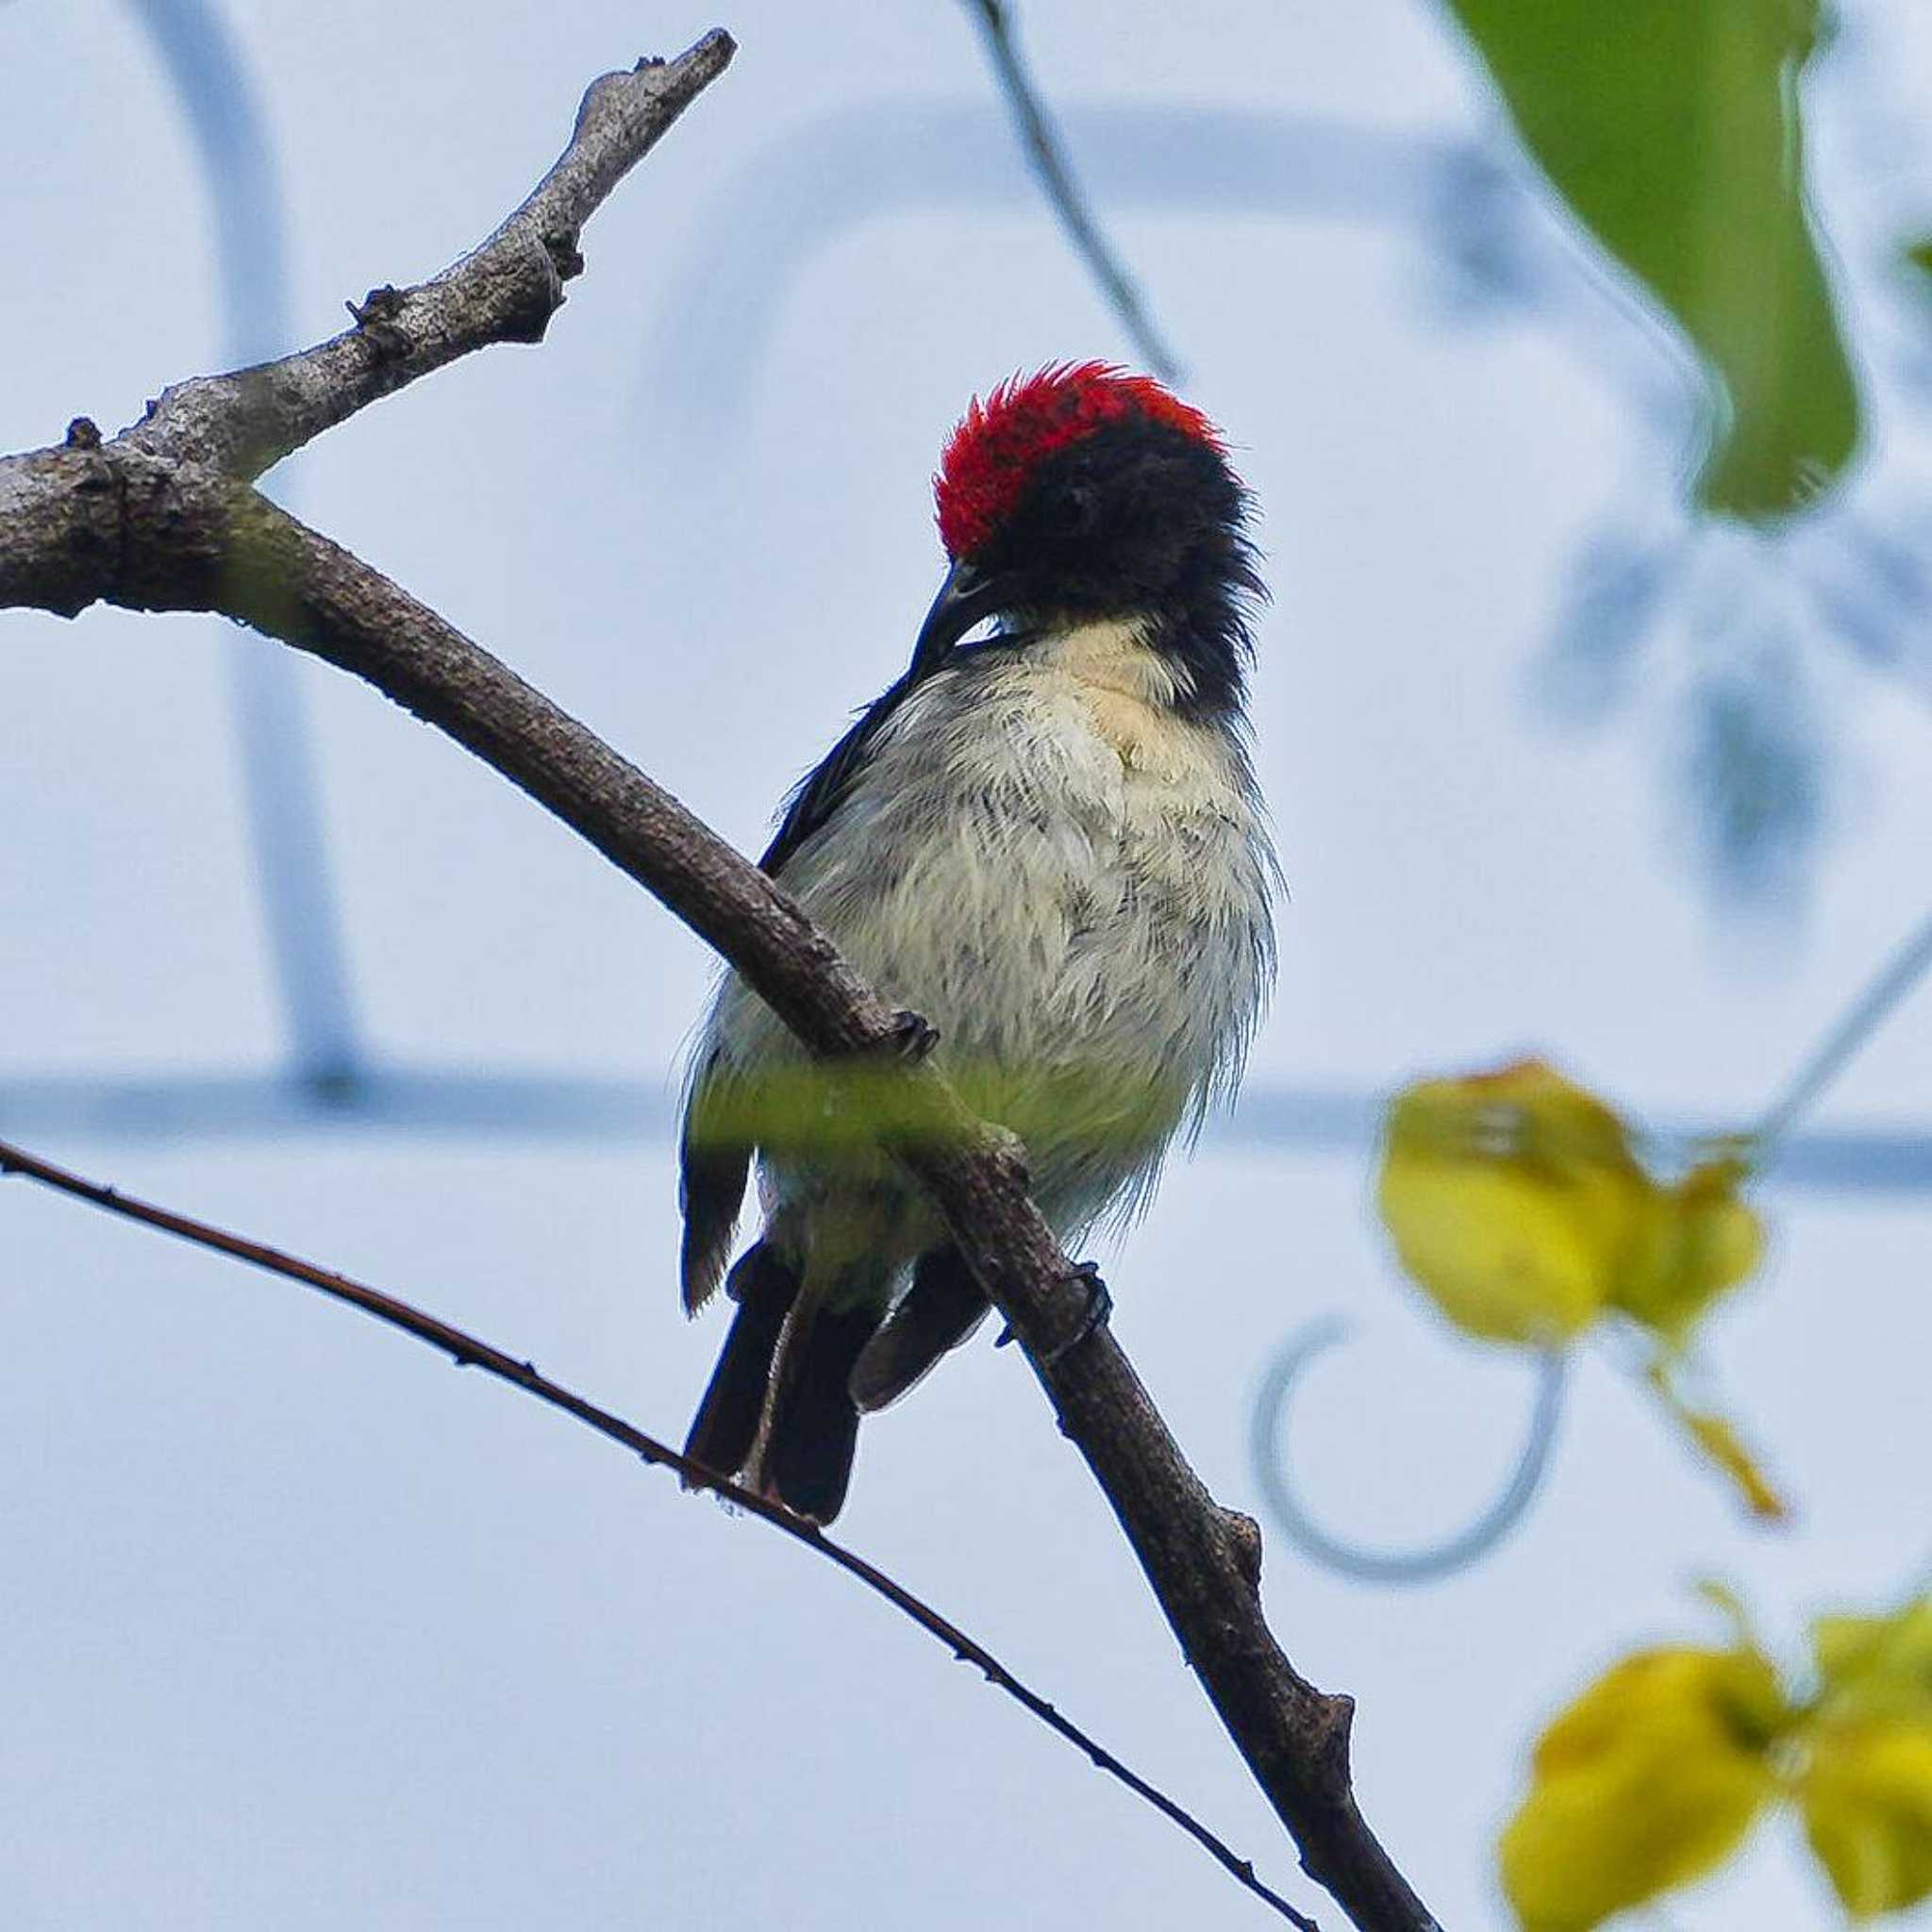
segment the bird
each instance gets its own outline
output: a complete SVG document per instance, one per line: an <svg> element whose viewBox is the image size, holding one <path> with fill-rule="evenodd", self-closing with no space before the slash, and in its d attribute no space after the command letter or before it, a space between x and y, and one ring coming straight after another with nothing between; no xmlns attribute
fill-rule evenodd
<svg viewBox="0 0 1932 1932"><path fill-rule="evenodd" d="M909 663L790 795L761 863L889 1003L936 1032L934 1058L973 1110L1020 1136L1038 1208L1068 1248L1129 1221L1150 1197L1168 1149L1232 1096L1273 984L1280 874L1253 768L1245 697L1263 589L1250 496L1209 419L1153 378L1099 361L1018 374L972 402L944 445L932 487L947 575L918 633ZM723 1287L736 1312L685 1445L691 1459L825 1525L845 1503L861 1416L895 1401L981 1324L988 1299L919 1186L864 1132L837 1132L816 1079L829 1079L749 985L727 971L697 1032L686 1082L679 1158L682 1302L693 1315ZM764 1223L756 1240L726 1271L753 1164ZM1094 1319L1105 1315L1106 1287L1087 1265Z"/></svg>

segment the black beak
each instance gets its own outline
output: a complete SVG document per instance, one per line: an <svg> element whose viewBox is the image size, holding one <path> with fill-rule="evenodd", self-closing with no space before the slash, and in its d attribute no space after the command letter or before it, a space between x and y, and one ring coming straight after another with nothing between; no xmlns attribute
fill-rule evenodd
<svg viewBox="0 0 1932 1932"><path fill-rule="evenodd" d="M928 612L918 637L909 675L915 683L938 670L952 647L978 623L1001 609L1004 596L1003 586L964 560L955 563Z"/></svg>

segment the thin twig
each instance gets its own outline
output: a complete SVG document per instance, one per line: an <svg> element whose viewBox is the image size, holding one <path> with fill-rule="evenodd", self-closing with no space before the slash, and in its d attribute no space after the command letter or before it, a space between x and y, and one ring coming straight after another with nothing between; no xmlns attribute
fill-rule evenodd
<svg viewBox="0 0 1932 1932"><path fill-rule="evenodd" d="M1009 1671L988 1649L888 1574L764 1495L720 1476L660 1441L541 1374L534 1366L391 1295L275 1248L87 1179L7 1141L0 1141L0 1176L20 1175L65 1195L320 1291L450 1356L458 1367L476 1367L635 1453L646 1464L676 1472L687 1488L707 1490L819 1554L907 1616L1072 1745L1187 1834L1244 1888L1303 1932L1319 1932L1315 1923L1258 1879L1252 1865L1174 1800L1141 1776Z"/></svg>
<svg viewBox="0 0 1932 1932"><path fill-rule="evenodd" d="M1792 1125L1817 1101L1875 1031L1911 991L1932 965L1932 914L1906 940L1796 1073L1744 1141L1755 1166L1767 1164Z"/></svg>
<svg viewBox="0 0 1932 1932"><path fill-rule="evenodd" d="M1135 345L1137 354L1151 371L1170 382L1180 381L1186 372L1150 317L1140 291L1111 249L1071 167L1061 137L1044 108L1018 50L1005 0L967 0L1030 164L1075 252L1080 256Z"/></svg>

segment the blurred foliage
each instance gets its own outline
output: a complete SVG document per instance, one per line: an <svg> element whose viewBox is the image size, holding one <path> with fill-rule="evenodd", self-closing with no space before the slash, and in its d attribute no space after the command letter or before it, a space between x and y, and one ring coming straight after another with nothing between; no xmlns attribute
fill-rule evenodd
<svg viewBox="0 0 1932 1932"><path fill-rule="evenodd" d="M1839 488L1868 442L1882 381L1905 403L1932 390L1932 242L1921 223L1879 242L1899 263L1911 327L1873 337L1856 369L1850 359L1827 249L1807 200L1807 75L1838 25L1827 0L1444 0L1483 62L1522 141L1568 210L1693 349L1704 376L1705 458L1677 531L1658 541L1613 532L1587 544L1571 575L1541 671L1544 695L1570 721L1597 720L1637 688L1641 645L1667 627L1693 653L1693 670L1678 690L1672 772L1704 875L1740 906L1798 907L1822 848L1843 752L1821 706L1816 646L1835 645L1861 670L1925 689L1924 613L1932 598L1921 528L1885 532ZM1882 64L1868 58L1840 67L1834 85L1871 90Z"/></svg>
<svg viewBox="0 0 1932 1932"><path fill-rule="evenodd" d="M1483 1339L1530 1343L1567 1340L1599 1318L1632 1243L1648 1183L1633 1157L1621 1121L1597 1100L1539 1061L1523 1060L1482 1074L1417 1083L1397 1095L1389 1112L1376 1204L1405 1269L1457 1327Z"/></svg>
<svg viewBox="0 0 1932 1932"><path fill-rule="evenodd" d="M1803 508L1844 470L1860 441L1860 401L1805 206L1799 79L1824 25L1818 0L1448 0L1485 61L1528 148L1574 215L1670 313L1700 354L1709 383L1709 450L1696 486L1702 507L1752 520Z"/></svg>
<svg viewBox="0 0 1932 1932"><path fill-rule="evenodd" d="M1766 1658L1743 1645L1727 1650L1659 1649L1631 1655L1600 1677L1549 1725L1533 1749L1531 1791L1501 1835L1497 1852L1504 1889L1525 1932L1585 1932L1607 1917L1706 1874L1735 1853L1775 1788L1767 1748L1790 1722L1775 1671Z"/></svg>
<svg viewBox="0 0 1932 1932"><path fill-rule="evenodd" d="M1682 548L1647 544L1621 532L1599 530L1585 542L1573 562L1540 672L1542 698L1565 723L1594 724L1628 696L1640 647L1659 617Z"/></svg>
<svg viewBox="0 0 1932 1932"><path fill-rule="evenodd" d="M1699 1144L1673 1178L1652 1172L1631 1126L1600 1098L1536 1058L1408 1086L1389 1106L1375 1201L1405 1271L1442 1314L1466 1332L1488 1340L1561 1349L1600 1325L1618 1324L1642 1342L1641 1383L1702 1457L1726 1476L1755 1517L1782 1521L1789 1513L1727 1420L1690 1401L1683 1386L1698 1328L1719 1301L1756 1274L1765 1249L1762 1224L1741 1193L1769 1165L1789 1131L1932 968L1932 919L1884 961L1750 1129ZM1822 1617L1813 1625L1809 1674L1778 1673L1728 1593L1706 1588L1735 1626L1729 1648L1644 1649L1600 1676L1549 1726L1534 1750L1530 1790L1497 1842L1502 1885L1524 1932L1580 1932L1708 1873L1736 1853L1767 1807L1790 1803L1839 1900L1855 1919L1904 1909L1932 1895L1932 1602L1922 1584L1897 1612Z"/></svg>
<svg viewBox="0 0 1932 1932"><path fill-rule="evenodd" d="M1593 727L1631 697L1640 680L1643 647L1667 629L1694 653L1697 669L1679 682L1670 775L1688 810L1690 844L1709 883L1738 903L1764 908L1797 903L1827 824L1838 758L1826 689L1806 649L1814 633L1837 641L1861 667L1887 675L1901 675L1932 584L1900 544L1845 514L1833 518L1829 537L1797 554L1765 531L1733 523L1652 539L1606 528L1585 542L1574 562L1537 674L1538 697L1554 718L1570 726Z"/></svg>
<svg viewBox="0 0 1932 1932"><path fill-rule="evenodd" d="M1629 1127L1606 1103L1539 1060L1525 1058L1485 1073L1417 1083L1397 1095L1388 1110L1376 1203L1405 1272L1455 1325L1477 1338L1541 1347L1567 1344L1600 1324L1616 1321L1641 1336L1649 1355L1643 1383L1707 1459L1733 1482L1753 1515L1779 1520L1786 1508L1724 1419L1687 1404L1677 1387L1683 1357L1710 1307L1754 1274L1764 1253L1761 1224L1739 1192L1752 1171L1736 1147L1719 1147L1674 1179L1658 1179L1638 1159Z"/></svg>
<svg viewBox="0 0 1932 1932"><path fill-rule="evenodd" d="M880 1144L940 1143L957 1137L960 1117L894 1062L812 1060L801 1051L790 1064L761 1066L753 1078L712 1068L694 1092L689 1131L696 1146L757 1146L767 1154L846 1160L862 1169L877 1165ZM971 1121L993 1121L1026 1141L1077 1142L1098 1154L1131 1155L1159 1146L1190 1104L1186 1082L1155 1078L1108 1062L1074 1058L1019 1065L941 1051L938 1062Z"/></svg>
<svg viewBox="0 0 1932 1932"><path fill-rule="evenodd" d="M1626 1657L1591 1684L1548 1727L1533 1751L1530 1791L1501 1835L1497 1853L1504 1889L1524 1932L1588 1932L1605 1919L1708 1873L1734 1853L1768 1807L1784 1801L1798 1806L1809 1841L1845 1909L1858 1919L1905 1908L1932 1893L1932 1601L1922 1594L1889 1615L1824 1617L1813 1624L1809 1682L1778 1672L1731 1606L1738 1629L1730 1647L1652 1649Z"/></svg>
<svg viewBox="0 0 1932 1932"><path fill-rule="evenodd" d="M1795 650L1771 646L1699 680L1690 694L1684 781L1694 804L1707 864L1716 880L1749 896L1767 899L1792 885L1815 844L1824 818L1827 755L1810 709L1803 701L1805 687Z"/></svg>

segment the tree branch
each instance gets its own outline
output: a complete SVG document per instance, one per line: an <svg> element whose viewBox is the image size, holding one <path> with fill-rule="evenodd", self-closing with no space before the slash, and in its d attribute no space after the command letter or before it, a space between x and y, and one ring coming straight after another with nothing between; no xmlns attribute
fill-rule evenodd
<svg viewBox="0 0 1932 1932"><path fill-rule="evenodd" d="M641 59L633 71L600 76L583 98L569 145L535 190L484 242L426 283L401 290L384 286L349 307L357 326L320 344L273 362L169 387L125 440L146 454L208 463L247 480L365 406L471 352L499 342L540 342L565 296L563 284L584 271L578 238L587 220L704 89L723 73L737 50L729 34L715 29L672 61Z"/></svg>
<svg viewBox="0 0 1932 1932"><path fill-rule="evenodd" d="M1026 158L1072 247L1085 264L1148 369L1171 383L1181 379L1182 365L1153 321L1140 289L1110 246L1074 172L1061 137L1035 90L1017 45L1006 0L967 0Z"/></svg>
<svg viewBox="0 0 1932 1932"><path fill-rule="evenodd" d="M635 1453L645 1464L676 1472L687 1490L707 1490L818 1553L897 1609L1071 1744L1200 1844L1231 1876L1303 1932L1320 1932L1313 1922L1257 1878L1253 1866L1172 1798L1141 1776L1005 1667L992 1653L894 1578L773 1500L728 1480L498 1348L384 1291L244 1237L85 1178L0 1140L0 1176L18 1175L79 1201L318 1291L450 1356L456 1366L481 1370Z"/></svg>
<svg viewBox="0 0 1932 1932"><path fill-rule="evenodd" d="M564 159L492 239L433 283L369 308L357 331L268 368L181 386L135 428L104 445L91 425L75 424L66 447L0 459L0 602L73 614L97 600L140 609L218 610L365 678L517 783L663 902L732 963L811 1050L827 1057L896 1051L901 1023L785 893L642 774L469 639L353 556L287 515L248 486L265 461L457 353L541 325L530 266L539 242L558 276L575 264L552 254L683 105L729 58L729 39L714 33L675 62L593 84ZM1350 1699L1323 1693L1294 1672L1261 1614L1259 1534L1252 1520L1218 1506L1189 1465L1124 1353L1106 1327L1087 1333L1088 1292L1028 1196L1024 1155L1011 1135L973 1120L932 1066L907 1067L907 1108L885 1138L926 1188L979 1279L1018 1337L1067 1434L1092 1469L1224 1724L1299 1847L1305 1870L1333 1893L1362 1932L1438 1932L1431 1917L1359 1815L1349 1779Z"/></svg>

